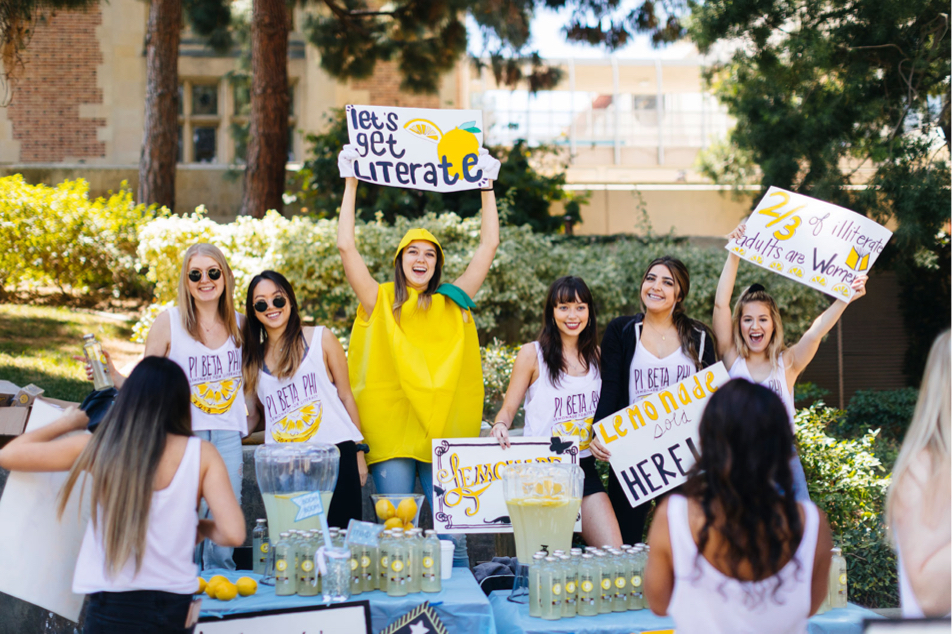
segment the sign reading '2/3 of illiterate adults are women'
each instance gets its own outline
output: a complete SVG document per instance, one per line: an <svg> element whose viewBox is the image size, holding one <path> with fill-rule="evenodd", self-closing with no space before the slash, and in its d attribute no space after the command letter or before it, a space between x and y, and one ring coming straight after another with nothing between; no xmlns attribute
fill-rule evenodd
<svg viewBox="0 0 952 634"><path fill-rule="evenodd" d="M482 112L478 110L452 110L346 105L349 142L361 157L353 162L355 176L360 180L380 185L443 192L470 190L487 186L488 180L476 165L483 139L482 126Z"/></svg>
<svg viewBox="0 0 952 634"><path fill-rule="evenodd" d="M867 274L893 233L871 220L847 209L802 195L771 187L746 222L745 236L726 245L728 250L755 264L845 301L849 301L854 292L850 285L856 275Z"/></svg>
<svg viewBox="0 0 952 634"><path fill-rule="evenodd" d="M723 363L719 362L667 388L649 396L595 423L594 431L611 454L610 463L631 505L635 507L672 489L686 481L688 472L699 456L698 427L705 407L712 394L730 379Z"/></svg>

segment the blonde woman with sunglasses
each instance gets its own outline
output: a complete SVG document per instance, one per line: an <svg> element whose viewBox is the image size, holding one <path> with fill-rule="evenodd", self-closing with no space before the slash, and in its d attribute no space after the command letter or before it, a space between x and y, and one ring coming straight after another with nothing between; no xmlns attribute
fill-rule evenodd
<svg viewBox="0 0 952 634"><path fill-rule="evenodd" d="M195 435L212 443L224 459L235 496L240 502L243 460L240 439L248 433L244 392L242 382L241 352L243 316L236 312L234 305L234 276L222 251L209 243L197 243L188 248L183 258L176 306L159 314L149 331L143 356L167 357L181 367L189 381L191 392L191 414L192 430ZM235 569L233 548L220 546L206 539L199 549L203 568ZM126 379L116 368L105 352L109 372L117 388L121 388ZM202 518L210 518L210 512L203 502ZM91 368L87 366L87 376L92 379Z"/></svg>

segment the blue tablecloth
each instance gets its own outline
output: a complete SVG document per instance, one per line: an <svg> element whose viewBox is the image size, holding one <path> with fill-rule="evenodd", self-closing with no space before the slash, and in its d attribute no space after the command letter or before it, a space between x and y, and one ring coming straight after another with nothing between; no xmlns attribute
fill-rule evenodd
<svg viewBox="0 0 952 634"><path fill-rule="evenodd" d="M671 617L658 617L648 609L600 615L596 617L576 617L550 621L528 616L528 605L508 602L509 591L492 592L490 598L498 634L625 634L657 630L674 629L675 625ZM862 634L863 618L880 618L875 613L857 606L849 605L843 609L832 610L822 615L812 617L809 621L809 634Z"/></svg>
<svg viewBox="0 0 952 634"><path fill-rule="evenodd" d="M489 601L476 582L471 572L462 568L454 568L452 578L442 582L443 590L439 593L418 593L401 597L390 597L380 591L366 592L352 597L354 601L369 600L373 632L379 632L401 616L428 600L449 631L455 634L496 634L496 627ZM226 602L211 599L205 596L202 603L201 617L220 616L277 609L311 606L324 604L321 597L275 596L273 586L259 585L257 594L247 597L238 596L234 600ZM245 575L259 581L260 576L244 571L207 570L201 575L207 579L219 574L233 581Z"/></svg>

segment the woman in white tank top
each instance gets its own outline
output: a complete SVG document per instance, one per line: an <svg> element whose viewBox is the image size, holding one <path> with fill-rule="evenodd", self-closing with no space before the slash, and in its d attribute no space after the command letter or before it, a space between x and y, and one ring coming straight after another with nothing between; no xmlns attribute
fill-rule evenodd
<svg viewBox="0 0 952 634"><path fill-rule="evenodd" d="M794 385L797 378L812 360L823 337L834 327L849 303L838 299L817 318L796 344L787 348L784 342L781 317L775 301L760 284L752 285L741 293L731 313L730 303L740 258L731 251L725 264L717 287L712 321L721 356L732 378L743 378L771 389L780 397L785 406L791 428L794 421ZM809 499L806 481L800 459L795 453L791 465L795 475L794 484L798 499ZM854 292L851 302L865 295L866 275L858 275L850 282ZM745 229L743 222L728 236L729 240L743 238Z"/></svg>
<svg viewBox="0 0 952 634"><path fill-rule="evenodd" d="M524 436L551 437L576 437L580 450L580 463L585 477L581 510L583 540L593 546L607 544L618 546L622 544L621 534L610 502L595 467L595 460L589 448L592 438L592 425L601 387L597 325L594 301L590 290L581 278L568 276L557 279L550 287L544 309L543 326L537 341L524 345L517 356L503 404L492 427L492 435L504 449L509 447L509 430L524 398L525 418Z"/></svg>
<svg viewBox="0 0 952 634"><path fill-rule="evenodd" d="M70 471L60 497L60 514L84 471L94 513L87 527L74 572L73 592L91 595L85 614L84 631L88 634L127 632L192 632L187 620L193 595L198 589L197 568L192 559L196 538L207 538L230 547L241 545L245 538L244 518L230 485L224 461L212 445L194 436L191 428L190 385L180 366L163 357L147 357L136 366L120 391L116 401L93 435L85 432L86 414L73 407L52 424L14 439L0 453L0 468L24 471ZM216 519L199 520L198 507L204 498Z"/></svg>
<svg viewBox="0 0 952 634"><path fill-rule="evenodd" d="M242 368L249 402L249 425L256 428L263 418L266 443L287 442L318 442L336 445L340 452L339 474L333 498L327 513L330 525L346 528L350 519L361 520L361 487L365 484L368 472L365 457L368 448L360 431L360 418L350 385L347 363L343 347L333 334L323 326L303 328L293 288L284 276L274 271L264 271L251 280L247 294Z"/></svg>
<svg viewBox="0 0 952 634"><path fill-rule="evenodd" d="M191 411L192 430L199 437L212 443L225 461L235 497L240 500L243 464L241 438L248 434L241 366L241 328L244 317L235 311L234 302L235 283L233 274L222 251L210 243L197 243L188 248L183 257L176 306L160 313L150 327L146 341L144 355L168 357L181 367L189 380L192 406ZM206 540L199 547L197 556L204 569L219 568L234 570L233 549ZM108 370L117 388L122 386L125 379L117 370L106 352ZM203 505L202 516L207 518L210 511ZM92 370L87 364L87 375L92 380Z"/></svg>
<svg viewBox="0 0 952 634"><path fill-rule="evenodd" d="M650 551L645 574L645 596L654 614L672 616L678 634L734 634L740 632L807 634L807 618L816 611L827 594L832 542L826 516L809 501L797 501L793 492L789 458L793 450L793 436L784 406L772 391L741 379L728 382L711 397L699 425L700 456L680 494L669 496L658 505L649 534Z"/></svg>

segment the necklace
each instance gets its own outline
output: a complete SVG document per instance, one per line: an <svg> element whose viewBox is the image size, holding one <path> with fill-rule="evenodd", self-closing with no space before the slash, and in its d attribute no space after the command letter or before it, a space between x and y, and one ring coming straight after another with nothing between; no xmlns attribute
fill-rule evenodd
<svg viewBox="0 0 952 634"><path fill-rule="evenodd" d="M668 326L665 330L665 332L658 331L657 329L646 320L643 322L650 327L657 334L661 336L663 342L667 341L666 340L666 333L672 326Z"/></svg>

